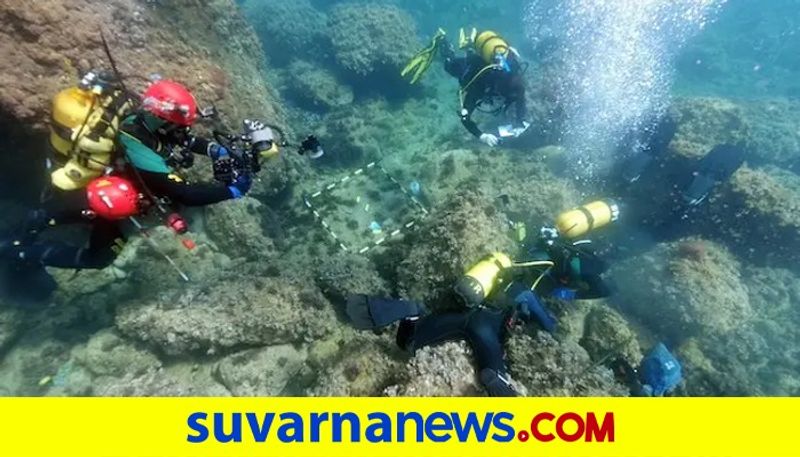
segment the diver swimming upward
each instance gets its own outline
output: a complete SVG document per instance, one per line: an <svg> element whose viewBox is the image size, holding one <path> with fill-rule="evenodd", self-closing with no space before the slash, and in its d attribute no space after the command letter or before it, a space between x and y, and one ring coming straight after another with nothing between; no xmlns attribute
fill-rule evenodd
<svg viewBox="0 0 800 457"><path fill-rule="evenodd" d="M474 28L469 35L461 28L459 43L461 49L465 50L465 56L457 57L453 45L446 39L446 32L440 28L434 36L430 45L414 56L402 72L402 76L409 77L412 84L420 80L430 66L437 52L441 52L444 59L444 67L448 74L459 80L460 119L465 128L483 143L491 147L498 146L504 138L519 137L529 126L525 85L523 76L527 67L520 60L520 55L508 42L495 32L489 30L479 33ZM498 128L496 134L482 131L472 118L475 111L485 107L494 115L499 115L510 110L513 105L514 109L512 124Z"/></svg>

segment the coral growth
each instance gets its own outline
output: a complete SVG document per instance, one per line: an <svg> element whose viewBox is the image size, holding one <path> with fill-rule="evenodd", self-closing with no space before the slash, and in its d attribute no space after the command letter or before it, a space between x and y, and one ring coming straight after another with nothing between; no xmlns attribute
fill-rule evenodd
<svg viewBox="0 0 800 457"><path fill-rule="evenodd" d="M116 325L124 335L155 347L166 354L211 353L251 346L271 345L309 341L329 334L336 322L332 307L318 290L306 284L282 278L229 278L227 282L217 277L217 283L203 290L189 290L171 297L166 295L144 303L130 303L118 310Z"/></svg>
<svg viewBox="0 0 800 457"><path fill-rule="evenodd" d="M629 396L628 390L616 381L611 371L601 365L593 364L587 352L573 341L559 342L547 334L540 332L534 336L523 333L514 333L508 343L508 355L511 374L515 380L524 386L530 395L538 396Z"/></svg>
<svg viewBox="0 0 800 457"><path fill-rule="evenodd" d="M264 45L264 50L272 61L282 65L287 64L294 58L322 59L330 50L330 43L327 32L327 19L325 14L316 8L307 0L247 0L241 5L245 15L253 25L254 29Z"/></svg>
<svg viewBox="0 0 800 457"><path fill-rule="evenodd" d="M295 100L312 110L323 111L353 103L354 97L353 91L347 86L342 85L330 71L303 61L295 61L289 66L287 78L289 90L286 97Z"/></svg>
<svg viewBox="0 0 800 457"><path fill-rule="evenodd" d="M744 113L740 107L729 100L716 98L687 98L676 101L673 108L679 127L675 137L670 146L675 155L683 158L696 159L704 157L713 147L719 144L744 144L750 141L751 130Z"/></svg>
<svg viewBox="0 0 800 457"><path fill-rule="evenodd" d="M725 248L714 243L695 239L688 239L669 244L659 245L651 251L624 261L613 266L609 274L624 286L614 301L650 328L678 341L694 335L711 334L722 334L732 331L753 316L746 288L743 284L739 264ZM685 243L702 244L706 253L700 257L686 255Z"/></svg>
<svg viewBox="0 0 800 457"><path fill-rule="evenodd" d="M396 75L416 50L417 46L416 26L413 19L404 11L394 6L368 3L345 3L333 6L329 19L329 29L336 59L340 66L355 75L364 76L376 73L391 72Z"/></svg>

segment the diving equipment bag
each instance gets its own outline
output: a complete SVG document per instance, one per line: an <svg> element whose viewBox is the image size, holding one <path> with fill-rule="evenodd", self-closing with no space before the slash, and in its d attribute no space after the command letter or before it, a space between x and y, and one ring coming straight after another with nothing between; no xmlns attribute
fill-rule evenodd
<svg viewBox="0 0 800 457"><path fill-rule="evenodd" d="M83 188L92 180L102 175L112 164L118 130L122 119L132 111L134 102L121 90L105 85L92 83L93 79L87 81L88 75L79 86L64 89L54 97L50 129L50 144L53 150L57 168L51 173L52 185L63 190L75 190Z"/></svg>

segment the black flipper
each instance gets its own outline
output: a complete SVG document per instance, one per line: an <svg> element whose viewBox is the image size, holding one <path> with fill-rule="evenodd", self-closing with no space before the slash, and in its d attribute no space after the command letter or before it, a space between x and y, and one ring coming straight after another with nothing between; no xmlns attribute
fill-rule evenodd
<svg viewBox="0 0 800 457"><path fill-rule="evenodd" d="M405 318L419 315L421 312L421 307L415 303L403 300L387 299L368 297L364 295L353 295L348 299L347 306L347 313L351 320L355 328L363 330L372 330L379 329Z"/></svg>
<svg viewBox="0 0 800 457"><path fill-rule="evenodd" d="M480 380L491 397L516 397L520 395L514 390L509 381L494 370L490 368L485 368L480 373Z"/></svg>

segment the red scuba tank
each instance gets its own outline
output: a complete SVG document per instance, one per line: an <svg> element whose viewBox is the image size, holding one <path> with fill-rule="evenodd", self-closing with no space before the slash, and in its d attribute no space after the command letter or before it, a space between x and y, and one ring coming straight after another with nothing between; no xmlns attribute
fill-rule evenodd
<svg viewBox="0 0 800 457"><path fill-rule="evenodd" d="M86 188L89 207L98 217L109 220L121 220L140 214L141 195L134 185L129 180L115 176L104 176L91 181Z"/></svg>

